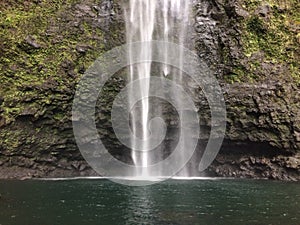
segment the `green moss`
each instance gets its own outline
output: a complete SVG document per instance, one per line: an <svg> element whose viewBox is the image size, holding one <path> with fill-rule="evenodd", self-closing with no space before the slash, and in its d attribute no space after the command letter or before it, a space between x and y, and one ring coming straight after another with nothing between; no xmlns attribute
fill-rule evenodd
<svg viewBox="0 0 300 225"><path fill-rule="evenodd" d="M263 54L266 62L270 62L285 65L289 68L291 76L295 79L296 82L300 82L299 68L299 35L296 27L299 25L300 13L300 8L297 0L288 1L264 0L266 1L258 0L250 0L244 2L244 8L250 13L250 17L246 18L242 24L243 33L242 38L245 56L251 58L255 53ZM271 12L265 17L260 16L257 12L258 7L266 5L270 5ZM259 66L255 62L256 70Z"/></svg>
<svg viewBox="0 0 300 225"><path fill-rule="evenodd" d="M5 132L1 133L0 134L2 147L8 152L12 152L19 147L20 147L20 141L19 141L21 136L24 135L21 130L5 130Z"/></svg>
<svg viewBox="0 0 300 225"><path fill-rule="evenodd" d="M266 29L265 29L263 24L263 20L261 19L257 16L254 16L252 17L246 22L247 30L259 37L263 37L266 33Z"/></svg>
<svg viewBox="0 0 300 225"><path fill-rule="evenodd" d="M292 77L293 77L298 84L300 84L300 67L298 62L292 62L290 65L290 69Z"/></svg>
<svg viewBox="0 0 300 225"><path fill-rule="evenodd" d="M54 119L58 121L62 121L64 119L66 115L62 113L56 113L53 117Z"/></svg>
<svg viewBox="0 0 300 225"><path fill-rule="evenodd" d="M245 82L250 83L255 82L256 79L257 81L257 75L255 72L255 71L257 67L257 62L252 63L248 65L250 65L250 69L246 69L245 67L241 66L236 66L233 68L231 73L227 74L227 76L225 76L225 81L228 83L238 83Z"/></svg>
<svg viewBox="0 0 300 225"><path fill-rule="evenodd" d="M2 73L0 77L0 96L5 96L2 106L4 116L7 122L12 122L24 108L37 108L36 103L40 108L51 103L56 99L62 102L65 98L64 94L68 93L75 86L75 81L79 79L83 70L87 69L93 62L104 50L103 33L100 29L92 27L90 23L86 22L79 24L79 27L74 27L68 25L69 19L68 11L72 14L72 6L79 0L55 0L50 2L45 0L39 2L39 3L8 0L0 3L1 10L0 15L0 48L1 52L0 61L0 69ZM83 43L89 47L85 54L81 54L76 51L76 46ZM41 48L34 48L25 41L29 35ZM73 79L71 79L67 71L74 70ZM52 95L55 89L56 94Z"/></svg>

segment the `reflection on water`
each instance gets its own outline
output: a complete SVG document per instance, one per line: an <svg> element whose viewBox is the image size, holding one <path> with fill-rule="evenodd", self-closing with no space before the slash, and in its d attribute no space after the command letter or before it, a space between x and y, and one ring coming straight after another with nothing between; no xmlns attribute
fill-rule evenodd
<svg viewBox="0 0 300 225"><path fill-rule="evenodd" d="M231 224L274 224L295 225L300 224L300 184L269 181L227 180L174 180L147 187L129 187L116 184L106 180L72 180L70 181L0 181L0 225L136 225L164 225Z"/></svg>
<svg viewBox="0 0 300 225"><path fill-rule="evenodd" d="M126 211L125 219L126 219L125 225L139 224L140 221L143 221L143 224L148 225L153 224L153 220L156 214L157 207L155 207L154 202L151 197L153 195L151 192L152 190L146 187L132 187L128 192L128 206L125 211Z"/></svg>

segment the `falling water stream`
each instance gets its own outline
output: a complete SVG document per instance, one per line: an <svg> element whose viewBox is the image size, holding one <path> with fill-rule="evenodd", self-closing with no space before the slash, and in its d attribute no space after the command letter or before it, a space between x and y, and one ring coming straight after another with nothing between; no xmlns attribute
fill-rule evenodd
<svg viewBox="0 0 300 225"><path fill-rule="evenodd" d="M130 0L129 5L125 11L127 43L139 42L143 43L138 51L129 48L128 64L129 62L129 73L128 77L129 81L140 80L138 90L131 89L128 94L132 96L136 91L140 91L141 96L148 96L150 85L149 81L144 79L153 76L153 67L155 66L155 72L159 71L159 75L164 77L171 76L173 81L177 82L181 82L182 76L181 68L173 69L170 65L153 65L152 58L153 51L151 41L156 40L176 43L180 45L184 45L186 41L186 36L189 19L189 0ZM129 95L129 105L137 105L131 112L131 127L133 134L143 140L142 145L133 141L131 142L132 149L148 149L149 143L146 138L149 136L148 124L150 117L150 113L151 103L148 98L143 98L139 104L134 103ZM151 172L148 167L152 159L148 151L138 151L132 150L132 157L133 161L138 170L135 176L147 177L151 176ZM161 54L168 62L169 52L167 45L157 54ZM131 64L133 57L138 57L142 59L146 59L146 62L135 64ZM182 51L178 56L182 65L184 55ZM182 171L182 176L188 176L187 172ZM169 90L171 94L177 90ZM133 56L138 52L139 56ZM160 175L163 176L162 172Z"/></svg>

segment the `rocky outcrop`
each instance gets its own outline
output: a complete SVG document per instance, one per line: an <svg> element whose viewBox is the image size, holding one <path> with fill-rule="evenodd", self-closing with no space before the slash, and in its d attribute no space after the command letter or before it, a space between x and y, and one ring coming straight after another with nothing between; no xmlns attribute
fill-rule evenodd
<svg viewBox="0 0 300 225"><path fill-rule="evenodd" d="M39 1L26 1L17 4L13 1L1 2L0 61L1 68L0 87L0 177L7 178L57 176L81 176L95 174L83 159L75 143L72 129L71 112L72 102L77 82L85 71L97 57L107 50L124 43L124 30L123 13L118 1L104 0L69 0L64 3L53 0L53 4ZM252 177L261 177L275 179L300 180L300 103L299 46L299 27L296 19L299 15L297 1L268 0L264 1L222 0L209 1L205 0L196 0L194 4L195 19L193 41L199 56L207 62L219 80L225 96L228 116L226 137L222 148L217 158L208 170L211 174L221 176ZM110 146L115 157L130 161L128 153L122 152L122 146L117 142L109 123L110 104L102 104L102 139ZM123 84L123 79L115 79L107 85L106 92L101 96L104 103L112 102L113 97ZM205 126L209 127L208 119Z"/></svg>
<svg viewBox="0 0 300 225"><path fill-rule="evenodd" d="M52 176L66 176L85 175L93 173L84 160L77 148L73 135L71 116L72 102L78 80L95 59L104 52L123 42L124 37L119 27L123 27L120 9L111 1L68 1L64 3L56 1L50 3L37 1L25 1L19 4L14 1L0 2L2 10L1 15L1 43L0 112L0 162L1 168L0 177L8 178Z"/></svg>
<svg viewBox="0 0 300 225"><path fill-rule="evenodd" d="M259 177L275 179L299 180L299 152L300 146L299 139L300 115L299 62L299 54L294 51L299 48L298 31L295 18L298 14L294 9L296 2L292 1L288 3L281 1L211 1L199 1L196 5L197 10L195 28L197 32L195 41L200 57L204 57L208 63L215 71L223 88L227 109L227 130L222 149L214 163L209 169L212 175L246 177Z"/></svg>

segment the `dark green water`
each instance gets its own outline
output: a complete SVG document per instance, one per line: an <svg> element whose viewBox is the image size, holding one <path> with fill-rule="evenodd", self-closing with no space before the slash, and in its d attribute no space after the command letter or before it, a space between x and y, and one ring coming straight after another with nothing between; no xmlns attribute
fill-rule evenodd
<svg viewBox="0 0 300 225"><path fill-rule="evenodd" d="M245 224L267 224L300 225L300 184L270 181L228 180L197 180L191 181L173 180L146 187L129 187L116 184L106 180L75 180L71 181L0 181L0 225L136 225L187 225L210 224L215 225L220 224L224 225Z"/></svg>

